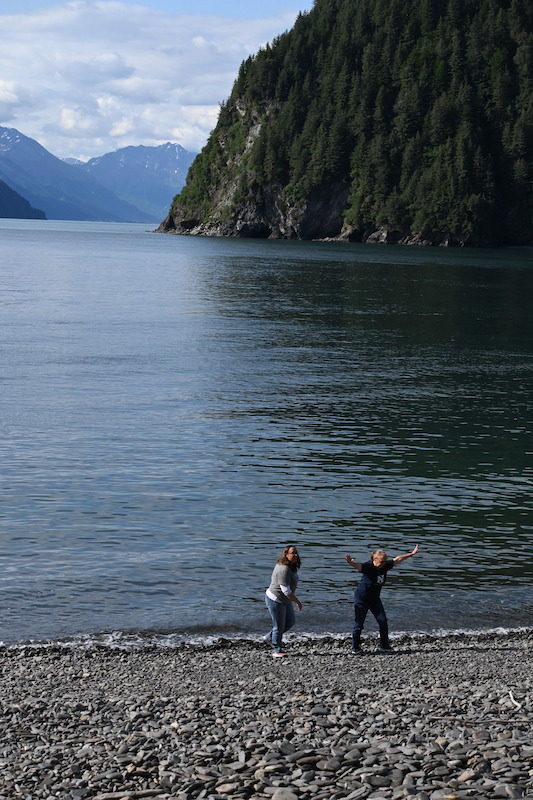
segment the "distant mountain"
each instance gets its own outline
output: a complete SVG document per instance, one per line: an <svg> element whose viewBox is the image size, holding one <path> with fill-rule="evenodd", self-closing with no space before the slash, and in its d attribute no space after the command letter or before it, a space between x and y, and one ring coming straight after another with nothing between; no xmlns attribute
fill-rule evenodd
<svg viewBox="0 0 533 800"><path fill-rule="evenodd" d="M86 172L55 157L34 140L25 136L15 129L0 127L0 179L35 207L43 210L49 219L84 220L126 222L152 222L160 219L154 215L150 216L145 212L121 199Z"/></svg>
<svg viewBox="0 0 533 800"><path fill-rule="evenodd" d="M33 208L27 200L15 191L4 182L0 180L0 218L35 219L46 219L45 213L38 209Z"/></svg>
<svg viewBox="0 0 533 800"><path fill-rule="evenodd" d="M125 202L132 204L157 221L166 215L174 197L184 186L189 167L197 154L186 150L178 144L168 143L156 147L142 146L130 146L84 162L68 158L67 162L83 170Z"/></svg>

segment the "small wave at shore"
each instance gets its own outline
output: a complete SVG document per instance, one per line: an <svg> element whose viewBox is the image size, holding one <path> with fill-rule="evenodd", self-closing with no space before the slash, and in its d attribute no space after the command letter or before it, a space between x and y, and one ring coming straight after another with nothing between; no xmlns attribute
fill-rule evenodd
<svg viewBox="0 0 533 800"><path fill-rule="evenodd" d="M66 648L77 650L105 649L126 651L148 649L164 650L189 648L206 649L224 646L237 646L246 643L264 644L264 636L256 634L244 634L240 632L203 631L195 633L171 632L154 632L111 631L95 634L88 634L62 639L23 642L7 645L0 641L0 649L8 650ZM474 629L446 629L426 631L399 631L391 634L391 641L403 644L413 641L441 639L499 637L525 635L533 632L533 627L508 628L504 627ZM349 633L317 632L288 633L285 638L287 642L318 641L330 640L341 641L349 639ZM368 639L372 638L373 634L369 633Z"/></svg>

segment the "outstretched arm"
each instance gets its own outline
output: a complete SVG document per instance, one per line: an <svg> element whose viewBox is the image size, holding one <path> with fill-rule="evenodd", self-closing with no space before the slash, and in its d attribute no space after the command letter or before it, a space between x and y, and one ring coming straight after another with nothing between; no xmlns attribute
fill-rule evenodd
<svg viewBox="0 0 533 800"><path fill-rule="evenodd" d="M393 560L394 565L396 565L413 556L417 553L419 547L418 543L411 552L406 554L395 557Z"/></svg>
<svg viewBox="0 0 533 800"><path fill-rule="evenodd" d="M352 559L350 555L346 554L343 559L351 566L359 572L361 572L362 567L361 563L356 561Z"/></svg>

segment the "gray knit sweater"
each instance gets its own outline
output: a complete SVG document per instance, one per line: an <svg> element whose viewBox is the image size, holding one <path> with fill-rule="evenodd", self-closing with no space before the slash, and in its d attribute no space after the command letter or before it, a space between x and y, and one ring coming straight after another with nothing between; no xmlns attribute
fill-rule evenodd
<svg viewBox="0 0 533 800"><path fill-rule="evenodd" d="M296 571L291 570L288 566L281 564L276 564L272 573L271 581L268 590L282 603L289 605L292 601L281 591L281 586L289 586L292 594L294 594L298 583L298 575Z"/></svg>

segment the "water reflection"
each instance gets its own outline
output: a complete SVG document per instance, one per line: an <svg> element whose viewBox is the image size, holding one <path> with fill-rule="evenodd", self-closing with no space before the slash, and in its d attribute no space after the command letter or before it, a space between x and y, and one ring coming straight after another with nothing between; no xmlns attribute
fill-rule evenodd
<svg viewBox="0 0 533 800"><path fill-rule="evenodd" d="M529 251L517 253L513 266L499 253L406 252L397 247L382 251L362 248L328 250L307 248L280 263L275 260L231 256L218 263L220 269L210 287L216 307L232 322L232 334L245 318L248 336L239 343L231 336L228 353L234 371L225 369L225 378L239 383L238 399L216 412L237 430L251 419L263 421L264 436L256 440L249 460L270 474L277 491L318 493L323 498L321 516L337 529L338 544L328 526L321 544L342 549L354 531L372 546L378 542L393 547L420 537L425 542L424 575L416 577L416 586L427 591L445 577L454 580L468 569L480 590L530 579L531 571L524 560L510 570L505 564L510 546L525 547L527 535L522 526L530 512L531 450L532 324L528 306L533 290L532 258ZM252 357L256 364L253 381L241 380ZM480 566L472 566L472 542Z"/></svg>

